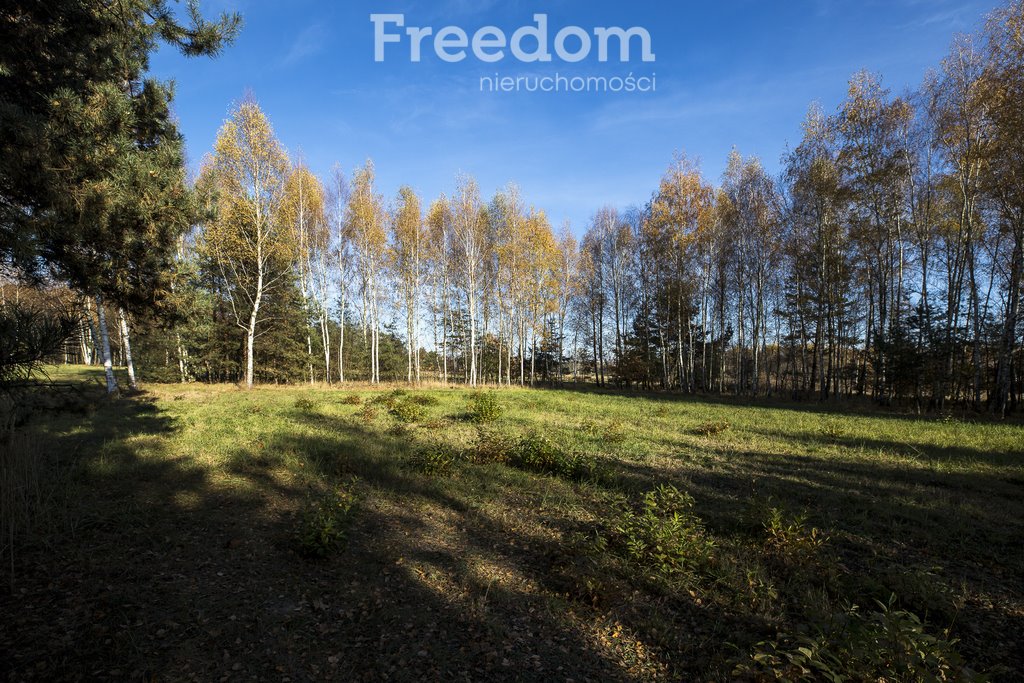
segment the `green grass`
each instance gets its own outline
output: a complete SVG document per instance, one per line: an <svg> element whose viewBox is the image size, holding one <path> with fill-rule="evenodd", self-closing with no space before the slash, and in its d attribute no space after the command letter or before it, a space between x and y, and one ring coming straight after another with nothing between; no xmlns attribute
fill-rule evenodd
<svg viewBox="0 0 1024 683"><path fill-rule="evenodd" d="M315 678L379 671L400 677L641 680L797 677L794 670L839 658L858 676L916 666L954 678L978 670L1008 680L1024 666L1024 495L1024 430L1019 424L834 411L811 405L743 405L729 401L552 390L496 389L499 416L482 426L466 412L475 394L465 389L429 388L389 397L390 388L262 388L248 393L229 386L154 385L139 399L100 400L94 414L41 416L32 428L62 453L69 480L61 528L30 538L16 557L14 591L0 602L12 628L0 631L0 649L16 652L15 669L54 673L47 662L65 661L84 671L157 672L169 680L233 671ZM306 506L342 486L353 494L343 539L325 560L311 562L294 548ZM598 463L601 477L577 477L569 466L523 467L515 445L540 437L553 462ZM674 520L647 492L668 484L686 496L685 518ZM54 597L54 575L81 588L76 599ZM83 378L83 370L56 369L57 381ZM918 649L935 656L923 664L903 656Z"/></svg>

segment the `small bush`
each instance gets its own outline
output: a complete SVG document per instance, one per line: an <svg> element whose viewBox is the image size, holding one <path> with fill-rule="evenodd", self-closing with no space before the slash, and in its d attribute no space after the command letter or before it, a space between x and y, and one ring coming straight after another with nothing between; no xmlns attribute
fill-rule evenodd
<svg viewBox="0 0 1024 683"><path fill-rule="evenodd" d="M433 476L449 474L457 460L457 453L450 447L443 444L432 444L416 450L410 460L411 467L421 473Z"/></svg>
<svg viewBox="0 0 1024 683"><path fill-rule="evenodd" d="M705 422L696 427L693 431L693 433L700 436L711 437L719 435L731 429L731 424L726 421L717 421L715 422Z"/></svg>
<svg viewBox="0 0 1024 683"><path fill-rule="evenodd" d="M368 405L381 406L390 411L397 403L399 399L390 393L386 394L379 394L370 399L367 403Z"/></svg>
<svg viewBox="0 0 1024 683"><path fill-rule="evenodd" d="M508 464L518 469L543 474L549 474L580 482L600 482L607 478L606 473L595 458L581 454L567 452L542 435L533 434L523 438L509 450L506 459Z"/></svg>
<svg viewBox="0 0 1024 683"><path fill-rule="evenodd" d="M317 406L317 402L308 397L300 397L295 402L295 408L301 411L308 412L314 410Z"/></svg>
<svg viewBox="0 0 1024 683"><path fill-rule="evenodd" d="M389 412L402 423L410 423L421 422L426 416L426 410L421 404L413 402L409 400L401 400L394 403Z"/></svg>
<svg viewBox="0 0 1024 683"><path fill-rule="evenodd" d="M387 429L386 434L403 439L409 438L410 427L405 423L400 422L393 425Z"/></svg>
<svg viewBox="0 0 1024 683"><path fill-rule="evenodd" d="M832 618L833 628L813 634L793 636L782 634L774 640L759 643L747 659L736 667L733 675L765 680L808 681L831 681L837 683L844 681L972 681L984 679L966 667L955 647L956 641L927 633L920 619L910 612L894 609L895 595L887 604L879 603L879 610L862 614L854 607Z"/></svg>
<svg viewBox="0 0 1024 683"><path fill-rule="evenodd" d="M781 507L770 507L766 512L762 524L767 537L765 547L769 552L792 559L806 561L813 560L827 540L827 536L814 527L808 527L806 514L787 515Z"/></svg>
<svg viewBox="0 0 1024 683"><path fill-rule="evenodd" d="M783 569L788 577L801 569L817 573L817 578L827 578L831 573L823 570L830 569L829 558L824 552L829 536L817 528L809 525L806 512L792 514L770 497L757 496L750 500L748 509L744 516L749 529L757 538L761 539L764 556L777 569ZM806 572L798 572L801 580L806 580Z"/></svg>
<svg viewBox="0 0 1024 683"><path fill-rule="evenodd" d="M829 421L822 424L819 428L820 434L827 439L835 442L842 438L846 433L846 429L839 423L833 421Z"/></svg>
<svg viewBox="0 0 1024 683"><path fill-rule="evenodd" d="M371 425L376 421L378 413L372 405L366 404L357 414L364 425Z"/></svg>
<svg viewBox="0 0 1024 683"><path fill-rule="evenodd" d="M560 448L547 438L539 434L532 434L520 440L510 452L509 463L517 468L542 473L557 473L566 459L566 456Z"/></svg>
<svg viewBox="0 0 1024 683"><path fill-rule="evenodd" d="M620 443L626 440L627 436L627 430L625 424L616 420L607 425L601 433L602 440L608 443Z"/></svg>
<svg viewBox="0 0 1024 683"><path fill-rule="evenodd" d="M435 396L427 394L419 394L408 397L409 401L421 406L434 406L439 404L440 400Z"/></svg>
<svg viewBox="0 0 1024 683"><path fill-rule="evenodd" d="M362 402L362 397L357 394L351 394L344 397L341 401L342 404L353 405L360 405Z"/></svg>
<svg viewBox="0 0 1024 683"><path fill-rule="evenodd" d="M503 409L496 396L493 392L477 392L470 399L468 409L468 414L470 421L478 423L486 423L495 421L502 415Z"/></svg>
<svg viewBox="0 0 1024 683"><path fill-rule="evenodd" d="M589 437L597 437L601 432L599 425L592 419L587 418L580 421L576 427L576 431L579 433Z"/></svg>
<svg viewBox="0 0 1024 683"><path fill-rule="evenodd" d="M352 491L354 480L348 486L333 488L315 497L309 497L301 514L297 536L298 547L301 554L311 558L324 558L336 552L342 545L356 499L355 495Z"/></svg>
<svg viewBox="0 0 1024 683"><path fill-rule="evenodd" d="M470 453L470 458L473 462L481 464L492 463L503 463L507 462L515 445L514 440L500 431L487 429L480 429L476 443Z"/></svg>
<svg viewBox="0 0 1024 683"><path fill-rule="evenodd" d="M694 502L692 497L670 485L661 485L645 493L637 502L623 505L616 520L609 530L609 537L605 542L611 551L640 570L666 578L704 570L709 566L714 544L705 531L703 523L692 511Z"/></svg>

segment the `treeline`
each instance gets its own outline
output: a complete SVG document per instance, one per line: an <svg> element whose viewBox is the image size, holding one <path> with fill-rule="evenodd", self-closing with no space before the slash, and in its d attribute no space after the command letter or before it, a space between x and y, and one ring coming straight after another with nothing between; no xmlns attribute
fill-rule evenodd
<svg viewBox="0 0 1024 683"><path fill-rule="evenodd" d="M944 60L917 90L896 96L871 72L853 76L845 101L831 114L811 106L799 143L785 154L779 176L734 150L717 185L706 178L693 160L679 154L643 206L598 209L578 242L568 224L557 229L510 184L486 198L470 176L458 177L451 192L426 203L408 186L387 198L376 187L373 164L319 178L281 147L266 116L251 98L233 108L195 182L196 219L175 243L159 323L137 314L132 340L142 373L165 380L265 382L422 381L519 384L578 382L675 390L827 399L857 396L934 408L953 403L1008 413L1019 404L1024 361L1020 307L1024 253L1024 2L1016 0L992 15L979 35L958 37ZM97 335L83 325L82 355Z"/></svg>

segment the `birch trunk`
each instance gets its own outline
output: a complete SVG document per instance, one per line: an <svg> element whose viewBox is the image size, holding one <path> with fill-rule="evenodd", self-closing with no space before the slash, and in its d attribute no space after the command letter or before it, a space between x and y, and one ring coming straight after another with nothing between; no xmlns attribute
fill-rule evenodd
<svg viewBox="0 0 1024 683"><path fill-rule="evenodd" d="M138 388L133 360L131 351L130 334L127 317L123 309L119 307L118 311L125 363L127 367L130 387L134 390Z"/></svg>
<svg viewBox="0 0 1024 683"><path fill-rule="evenodd" d="M109 335L106 320L102 299L100 295L96 295L95 300L96 304L101 345L101 349L104 366L107 394L111 395L116 393L118 389L117 381L112 368L112 360Z"/></svg>
<svg viewBox="0 0 1024 683"><path fill-rule="evenodd" d="M261 304L263 293L263 278L262 259L257 278L257 288L252 310L246 330L247 334L246 339L246 372L245 379L247 389L252 389L254 382L254 341L259 309Z"/></svg>

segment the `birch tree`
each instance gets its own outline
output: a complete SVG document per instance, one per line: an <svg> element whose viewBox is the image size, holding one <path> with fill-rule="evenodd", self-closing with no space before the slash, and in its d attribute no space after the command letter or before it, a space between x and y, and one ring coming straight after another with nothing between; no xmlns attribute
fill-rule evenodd
<svg viewBox="0 0 1024 683"><path fill-rule="evenodd" d="M200 183L208 189L213 201L214 217L205 225L204 244L224 280L234 323L245 332L245 385L251 389L254 381L254 341L258 333L264 299L288 279L293 261L294 246L291 231L281 214L289 168L287 155L275 137L270 121L251 98L236 106L218 133L213 155L206 161Z"/></svg>
<svg viewBox="0 0 1024 683"><path fill-rule="evenodd" d="M346 314L350 293L350 282L352 267L351 240L346 219L347 206L350 195L348 183L340 166L336 165L332 171L328 192L327 204L328 208L329 239L333 246L329 254L322 256L333 258L337 267L336 280L338 287L339 334L338 347L338 382L345 382L345 346ZM321 285L323 289L325 308L331 280L324 265L324 279ZM326 327L324 332L325 354L325 361L329 368L330 352L328 348L330 340Z"/></svg>
<svg viewBox="0 0 1024 683"><path fill-rule="evenodd" d="M391 223L392 260L401 292L401 296L406 317L407 353L407 382L412 383L415 374L416 382L420 382L419 340L416 316L418 311L420 296L421 273L424 245L426 238L420 200L413 190L406 185L399 189L397 203Z"/></svg>
<svg viewBox="0 0 1024 683"><path fill-rule="evenodd" d="M452 228L458 256L463 289L468 303L469 327L469 384L475 387L477 383L477 316L478 301L481 282L483 250L486 223L478 187L472 178L464 175L458 178L456 191L452 201Z"/></svg>
<svg viewBox="0 0 1024 683"><path fill-rule="evenodd" d="M429 265L432 295L431 310L434 347L439 349L437 372L446 385L449 381L448 364L448 336L450 307L451 261L449 257L449 246L452 230L452 215L450 201L443 195L431 204L427 216L427 257Z"/></svg>
<svg viewBox="0 0 1024 683"><path fill-rule="evenodd" d="M105 376L107 395L115 394L118 390L118 384L113 370L113 366L110 339L103 299L100 295L96 295L95 300L97 311L98 328L100 334L101 350Z"/></svg>
<svg viewBox="0 0 1024 683"><path fill-rule="evenodd" d="M987 43L986 94L989 99L993 133L993 153L985 177L986 189L996 205L1000 221L1000 229L1009 239L1009 257L1006 266L1005 303L999 344L994 409L1004 416L1015 406L1019 377L1014 358L1020 356L1019 324L1021 316L1022 282L1024 278L1024 2L1017 0L993 14L986 27Z"/></svg>
<svg viewBox="0 0 1024 683"><path fill-rule="evenodd" d="M346 226L351 238L360 281L362 301L364 331L369 332L370 360L370 381L375 384L380 382L379 352L381 317L381 300L384 294L384 269L386 254L386 223L387 219L382 197L375 191L375 179L373 163L368 159L366 164L355 172L346 213Z"/></svg>
<svg viewBox="0 0 1024 683"><path fill-rule="evenodd" d="M327 307L324 300L323 281L328 240L328 232L324 210L324 190L319 180L301 161L290 170L285 186L285 195L281 212L283 221L291 227L294 246L295 267L303 302L307 324L305 332L309 378L311 385L315 382L312 341L312 321L317 320L322 338L326 335Z"/></svg>

